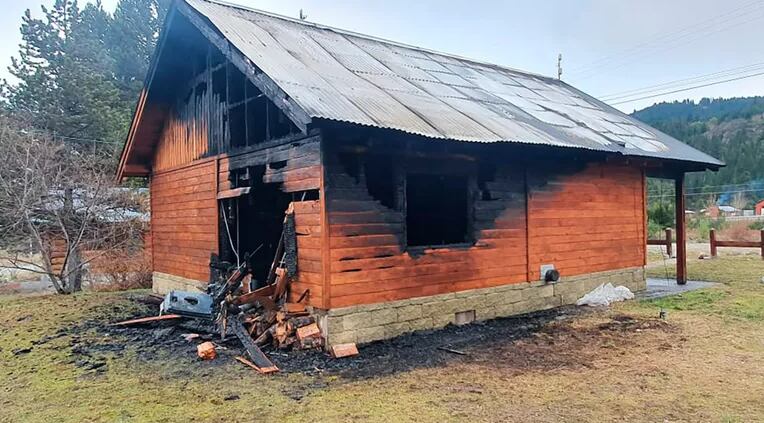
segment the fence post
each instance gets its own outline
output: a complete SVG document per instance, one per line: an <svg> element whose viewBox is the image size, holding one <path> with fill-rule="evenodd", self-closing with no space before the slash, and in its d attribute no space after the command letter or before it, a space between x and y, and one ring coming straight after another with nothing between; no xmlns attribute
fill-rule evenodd
<svg viewBox="0 0 764 423"><path fill-rule="evenodd" d="M670 259L673 255L672 253L673 248L672 235L672 229L670 228L665 228L667 254Z"/></svg>
<svg viewBox="0 0 764 423"><path fill-rule="evenodd" d="M710 250L712 258L717 256L717 251L716 238L715 229L710 229L710 235L709 233L710 243Z"/></svg>
<svg viewBox="0 0 764 423"><path fill-rule="evenodd" d="M761 251L762 259L764 259L764 229L760 231L760 237Z"/></svg>

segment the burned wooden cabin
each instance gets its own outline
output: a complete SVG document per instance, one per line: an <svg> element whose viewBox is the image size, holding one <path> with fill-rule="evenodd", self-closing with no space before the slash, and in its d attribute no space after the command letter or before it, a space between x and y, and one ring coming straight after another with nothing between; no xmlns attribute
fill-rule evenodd
<svg viewBox="0 0 764 423"><path fill-rule="evenodd" d="M302 296L318 317L328 344L372 341L414 330L521 313L571 303L600 283L609 282L643 290L646 258L646 176L676 179L681 201L684 173L718 168L724 164L620 112L559 80L231 5L202 0L178 0L171 7L121 158L118 177L149 177L150 183L154 290L204 288L210 278L210 255L232 263L257 250L251 265L266 272L281 234L284 211L291 205L296 213L297 273L289 288L292 300ZM683 254L683 226L679 225L679 254ZM680 281L685 277L680 255Z"/></svg>

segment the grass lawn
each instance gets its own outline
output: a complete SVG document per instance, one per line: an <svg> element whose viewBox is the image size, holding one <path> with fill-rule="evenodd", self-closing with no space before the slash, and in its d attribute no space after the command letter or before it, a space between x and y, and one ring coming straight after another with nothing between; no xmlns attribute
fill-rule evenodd
<svg viewBox="0 0 764 423"><path fill-rule="evenodd" d="M85 349L115 335L92 329L94 323L140 314L142 305L127 298L135 293L90 293L66 297L0 297L0 421L18 422L151 421L241 421L468 421L628 421L632 422L681 421L743 422L764 421L764 283L764 261L749 255L690 262L690 278L722 282L722 286L665 299L620 304L610 309L552 321L523 338L473 345L468 356L456 356L439 365L419 367L378 376L354 378L331 372L287 373L264 377L225 357L211 362L196 361L192 344L176 351L163 349L148 351L145 346L127 344L123 351ZM656 320L660 308L668 310L668 322ZM656 267L654 276L663 277L665 269ZM424 355L438 353L431 348L420 351Z"/></svg>

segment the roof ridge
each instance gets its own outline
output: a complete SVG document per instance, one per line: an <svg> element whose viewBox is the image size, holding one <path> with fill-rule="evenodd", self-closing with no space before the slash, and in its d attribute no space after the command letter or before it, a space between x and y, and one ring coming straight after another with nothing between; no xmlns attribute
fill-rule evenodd
<svg viewBox="0 0 764 423"><path fill-rule="evenodd" d="M366 39L372 41L380 42L408 49L421 51L432 54L439 55L459 60L470 62L478 65L500 69L550 81L558 82L558 80L550 76L519 69L482 60L470 58L456 54L418 46L384 38L314 22L310 22L287 16L263 10L222 0L195 0L222 6L237 9L291 22L302 25L313 27L319 29L332 31L341 34Z"/></svg>

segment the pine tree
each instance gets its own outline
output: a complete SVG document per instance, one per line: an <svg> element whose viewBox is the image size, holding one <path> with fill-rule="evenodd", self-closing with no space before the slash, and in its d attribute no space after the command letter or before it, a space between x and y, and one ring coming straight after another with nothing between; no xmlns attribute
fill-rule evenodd
<svg viewBox="0 0 764 423"><path fill-rule="evenodd" d="M64 96L62 121L70 136L86 136L116 142L121 141L129 111L120 101L120 93L113 77L114 61L108 53L106 39L111 23L111 18L98 1L95 5L89 4L79 12L77 19L73 24L65 48L65 56L61 64L61 74L59 80L60 95Z"/></svg>
<svg viewBox="0 0 764 423"><path fill-rule="evenodd" d="M131 103L136 101L144 79L147 73L150 60L154 50L170 1L166 0L120 0L115 10L109 43L111 56L115 59L115 74L124 98Z"/></svg>
<svg viewBox="0 0 764 423"><path fill-rule="evenodd" d="M4 95L11 110L17 114L27 116L32 125L60 136L69 137L103 139L116 142L124 130L126 110L119 100L119 92L113 80L113 61L108 54L104 41L111 24L109 15L103 9L100 3L90 4L80 11L76 0L56 0L50 9L42 7L43 18L33 18L28 10L25 14L21 29L23 41L18 58L13 60L10 71L20 82L15 85L4 83Z"/></svg>

